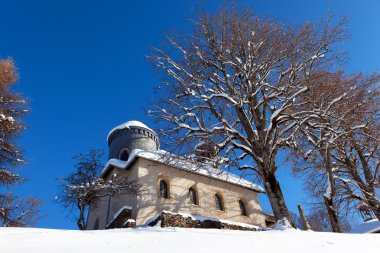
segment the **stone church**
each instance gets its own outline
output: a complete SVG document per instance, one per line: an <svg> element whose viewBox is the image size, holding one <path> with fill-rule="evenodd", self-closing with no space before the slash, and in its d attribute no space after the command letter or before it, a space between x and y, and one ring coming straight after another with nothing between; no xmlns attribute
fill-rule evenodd
<svg viewBox="0 0 380 253"><path fill-rule="evenodd" d="M159 139L154 131L139 121L129 121L112 129L107 138L109 149L109 160L100 176L108 180L115 174L127 176L129 180L134 180L144 186L144 190L141 196L131 195L117 195L113 197L104 197L97 207L90 210L88 216L87 229L101 229L127 227L152 223L154 219L165 214L180 216L182 220L190 221L192 227L202 227L206 221L216 221L226 227L235 225L245 228L251 226L265 226L265 218L259 203L258 194L264 192L262 188L228 172L217 173L209 165L202 168L194 168L182 163L166 163L163 158L167 152L160 150Z"/></svg>

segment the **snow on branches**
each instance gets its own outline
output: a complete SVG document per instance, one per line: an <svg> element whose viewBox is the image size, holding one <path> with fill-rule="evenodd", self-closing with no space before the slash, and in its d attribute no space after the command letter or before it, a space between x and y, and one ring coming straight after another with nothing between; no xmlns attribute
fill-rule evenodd
<svg viewBox="0 0 380 253"><path fill-rule="evenodd" d="M198 142L207 139L218 147L217 155L225 168L233 166L239 169L246 169L248 164L264 182L276 218L289 217L275 174L276 170L275 159L279 150L287 146L296 145L295 134L300 126L299 121L306 111L294 115L294 107L302 108L301 96L309 90L308 81L313 73L326 67L338 57L333 51L336 43L346 38L343 21L334 26L329 19L318 24L306 24L300 27L285 26L277 22L252 16L252 12L222 11L214 15L203 15L194 25L194 31L191 35L180 38L168 37L169 48L165 50L156 48L150 57L153 64L163 71L165 77L163 90L168 94L155 104L148 114L166 123L166 127L162 132L169 146L173 144L178 153L191 153Z"/></svg>
<svg viewBox="0 0 380 253"><path fill-rule="evenodd" d="M376 74L368 75L361 74L357 75L345 75L342 70L335 73L325 72L314 73L310 78L310 91L299 98L304 102L304 107L311 112L303 116L304 111L300 114L304 120L300 122L298 136L299 144L296 149L295 159L304 158L306 164L295 166L295 172L306 172L311 177L307 181L312 184L310 188L315 196L323 197L328 213L338 224L332 224L333 231L339 231L338 216L339 209L345 208L347 212L350 203L371 203L375 213L379 214L380 206L376 192L378 173L379 160L378 151L379 89L380 75ZM311 182L320 182L317 186Z"/></svg>
<svg viewBox="0 0 380 253"><path fill-rule="evenodd" d="M40 211L38 207L40 206L40 202L38 199L32 198L23 199L15 196L10 193L6 194L7 195L0 194L0 227L20 227L31 226L35 224L39 220L40 216L38 215Z"/></svg>
<svg viewBox="0 0 380 253"><path fill-rule="evenodd" d="M140 194L140 186L135 182L128 181L126 177L120 176L113 174L112 178L108 180L104 180L103 178L96 178L90 183L86 182L80 183L76 185L71 185L68 179L61 179L68 182L64 186L65 189L63 191L65 196L64 201L70 202L71 200L76 203L77 200L85 202L90 205L95 207L97 203L102 197L109 196L113 196L117 194Z"/></svg>
<svg viewBox="0 0 380 253"><path fill-rule="evenodd" d="M15 83L17 79L17 72L12 59L0 60L0 186L8 186L22 182L24 179L12 171L16 167L25 164L20 148L15 144L15 139L25 127L21 119L24 114L28 112L26 101L22 96L11 91L11 88ZM39 200L34 198L21 198L12 194L5 187L0 190L0 226L32 226L38 219L38 211Z"/></svg>
<svg viewBox="0 0 380 253"><path fill-rule="evenodd" d="M17 78L17 75L13 61L9 59L7 60L0 60L0 184L4 183L17 182L18 179L16 174L9 172L10 169L18 165L21 165L25 162L19 149L14 142L14 138L25 128L24 124L19 120L27 111L25 101L21 96L10 91L10 89L14 84Z"/></svg>
<svg viewBox="0 0 380 253"><path fill-rule="evenodd" d="M127 177L120 175L114 174L107 178L99 178L100 171L103 167L101 160L103 152L95 150L90 150L88 154L80 154L75 156L76 164L76 171L75 171L67 177L61 178L60 195L56 197L58 202L62 203L65 208L76 209L80 212L77 218L77 222L78 228L82 230L86 228L86 215L89 208L96 208L99 202L106 196L114 196L118 194L130 194L139 195L143 190L141 185L134 181L129 181Z"/></svg>

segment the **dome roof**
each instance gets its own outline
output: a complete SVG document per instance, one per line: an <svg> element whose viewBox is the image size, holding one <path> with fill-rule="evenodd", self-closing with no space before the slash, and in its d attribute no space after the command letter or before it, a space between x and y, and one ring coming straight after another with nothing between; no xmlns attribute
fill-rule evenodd
<svg viewBox="0 0 380 253"><path fill-rule="evenodd" d="M132 127L137 127L144 128L151 131L152 132L156 134L152 129L148 127L144 124L140 122L135 120L130 120L132 121L128 121L112 129L109 133L107 137L107 142L111 134L117 130L119 130Z"/></svg>

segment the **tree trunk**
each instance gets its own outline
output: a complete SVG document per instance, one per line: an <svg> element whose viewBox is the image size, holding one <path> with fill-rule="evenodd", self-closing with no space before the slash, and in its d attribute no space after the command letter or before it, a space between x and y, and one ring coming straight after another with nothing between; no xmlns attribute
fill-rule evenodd
<svg viewBox="0 0 380 253"><path fill-rule="evenodd" d="M324 196L324 202L328 213L331 226L333 232L337 232L339 233L341 232L339 224L339 222L337 214L332 198L327 198L329 197Z"/></svg>
<svg viewBox="0 0 380 253"><path fill-rule="evenodd" d="M265 175L264 182L264 186L273 211L274 216L277 221L282 219L285 218L291 223L293 227L295 227L290 217L289 211L285 203L284 196L283 196L281 188L273 172Z"/></svg>
<svg viewBox="0 0 380 253"><path fill-rule="evenodd" d="M82 222L80 218L79 217L77 221L77 225L79 229L80 230L84 230L84 228L82 224Z"/></svg>
<svg viewBox="0 0 380 253"><path fill-rule="evenodd" d="M331 227L333 232L336 232L341 233L341 231L337 212L336 207L334 202L334 198L336 194L335 182L334 177L331 159L331 151L330 147L326 146L325 150L321 149L321 153L324 158L325 168L329 185L329 190L326 190L326 192L323 197L325 206L328 213Z"/></svg>
<svg viewBox="0 0 380 253"><path fill-rule="evenodd" d="M302 224L302 229L305 230L311 230L311 228L307 218L305 214L301 205L302 204L299 204L297 205L299 212Z"/></svg>
<svg viewBox="0 0 380 253"><path fill-rule="evenodd" d="M327 156L329 157L327 160L326 167L326 171L328 179L330 189L330 193L323 196L325 206L328 213L331 227L333 232L336 232L341 233L339 221L337 213L335 206L334 199L335 193L336 195L335 185L332 168L331 167L330 159L329 153Z"/></svg>
<svg viewBox="0 0 380 253"><path fill-rule="evenodd" d="M77 221L77 225L80 230L85 230L85 218L84 216L85 208L84 204L80 203L81 204L78 204L80 211L79 217L78 217Z"/></svg>

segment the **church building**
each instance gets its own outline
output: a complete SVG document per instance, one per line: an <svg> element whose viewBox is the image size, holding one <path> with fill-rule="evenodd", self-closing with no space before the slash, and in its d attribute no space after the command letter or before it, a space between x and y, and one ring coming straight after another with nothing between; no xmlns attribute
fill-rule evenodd
<svg viewBox="0 0 380 253"><path fill-rule="evenodd" d="M265 226L265 218L259 203L258 194L264 192L261 187L230 173L220 172L208 165L201 168L195 168L183 162L169 163L164 159L167 152L160 149L160 143L158 137L154 131L139 121L129 121L112 129L107 138L109 149L109 159L100 176L107 180L111 179L114 174L126 176L128 180L135 181L143 186L144 190L140 196L129 194L121 194L111 197L104 197L95 208L90 209L88 216L87 229L104 229L122 227L126 227L132 222L137 225L146 224L163 212L186 214L192 216L230 222L234 224L246 224L260 226Z"/></svg>

